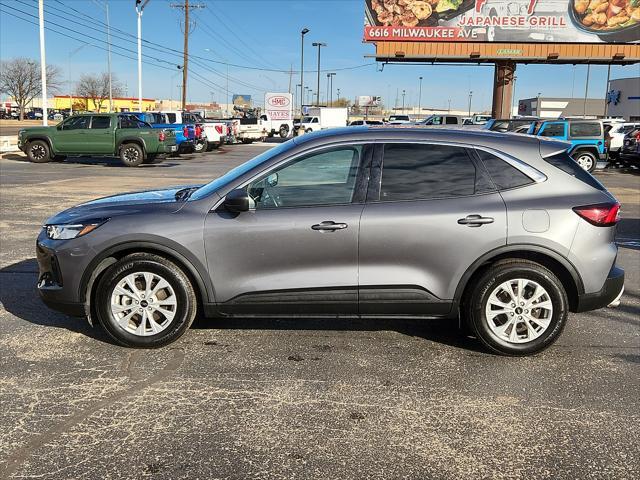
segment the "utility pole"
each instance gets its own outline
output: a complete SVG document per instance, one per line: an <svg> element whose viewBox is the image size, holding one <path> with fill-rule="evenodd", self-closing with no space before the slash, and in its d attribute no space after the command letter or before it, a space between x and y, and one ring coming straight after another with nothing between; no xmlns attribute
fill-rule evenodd
<svg viewBox="0 0 640 480"><path fill-rule="evenodd" d="M201 9L207 7L203 4L198 4L190 5L188 0L184 0L184 4L170 4L170 7L184 10L184 36L183 59L183 67L182 96L181 107L184 111L186 107L187 97L188 61L189 52L188 54L189 45L188 42L191 30L191 26L189 18L189 13L191 9Z"/></svg>
<svg viewBox="0 0 640 480"><path fill-rule="evenodd" d="M423 78L421 75L419 78L419 90L418 109L418 116L422 115L421 114L421 100L422 86L422 82Z"/></svg>
<svg viewBox="0 0 640 480"><path fill-rule="evenodd" d="M333 76L337 75L336 74L335 72L330 72L332 73L328 73L327 75L329 79L329 103L331 104L333 101Z"/></svg>
<svg viewBox="0 0 640 480"><path fill-rule="evenodd" d="M587 74L585 88L584 100L583 109L583 118L586 118L587 104L587 100L589 87L590 71L590 64L588 64Z"/></svg>
<svg viewBox="0 0 640 480"><path fill-rule="evenodd" d="M313 42L312 45L313 46L318 48L317 72L317 81L316 102L316 106L319 106L320 102L320 69L321 47L326 47L327 45L326 43L318 42Z"/></svg>
<svg viewBox="0 0 640 480"><path fill-rule="evenodd" d="M40 53L41 73L42 106L43 124L44 126L48 126L47 96L46 71L45 45L44 28L44 0L38 0L39 22Z"/></svg>

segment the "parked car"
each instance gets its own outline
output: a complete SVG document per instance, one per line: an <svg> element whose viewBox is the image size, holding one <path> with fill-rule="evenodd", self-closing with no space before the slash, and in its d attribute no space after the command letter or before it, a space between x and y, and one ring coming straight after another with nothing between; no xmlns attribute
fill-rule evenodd
<svg viewBox="0 0 640 480"><path fill-rule="evenodd" d="M621 151L622 154L631 156L636 158L640 157L640 127L632 130L626 134L623 141L623 145Z"/></svg>
<svg viewBox="0 0 640 480"><path fill-rule="evenodd" d="M124 165L133 167L146 163L152 163L162 156L177 151L174 129L153 129L151 125L138 119L134 114L111 114L103 113L73 115L55 126L47 127L36 127L21 129L18 134L18 148L26 153L30 161L36 163L44 163L53 160L63 160L68 156L102 156L111 157L118 156Z"/></svg>
<svg viewBox="0 0 640 480"><path fill-rule="evenodd" d="M435 114L415 123L416 125L423 126L438 126L442 125L457 126L463 126L464 121L463 117L458 115L444 114Z"/></svg>
<svg viewBox="0 0 640 480"><path fill-rule="evenodd" d="M395 115L390 115L387 124L393 125L402 124L408 124L412 123L411 119L410 119L409 115L401 115L393 114Z"/></svg>
<svg viewBox="0 0 640 480"><path fill-rule="evenodd" d="M260 117L262 127L265 130L268 137L272 137L277 134L282 138L286 138L288 136L294 131L294 127L293 120L279 120L273 119L267 114L262 114Z"/></svg>
<svg viewBox="0 0 640 480"><path fill-rule="evenodd" d="M491 119L485 124L483 128L487 130L501 132L509 132L518 130L522 127L526 127L524 134L528 129L532 123L538 120L537 118L530 118L522 117L524 118Z"/></svg>
<svg viewBox="0 0 640 480"><path fill-rule="evenodd" d="M160 129L172 129L175 134L177 149L177 153L192 153L196 151L197 134L195 125L192 123L183 123L181 118L176 119L175 115L173 116L164 112L153 112L148 111L144 112L129 112L141 120L150 124L153 128Z"/></svg>
<svg viewBox="0 0 640 480"><path fill-rule="evenodd" d="M581 167L589 172L594 172L598 161L607 159L604 135L604 131L602 121L596 120L547 120L540 123L533 123L530 127L528 133L544 137L562 140L570 143L568 151L571 156Z"/></svg>
<svg viewBox="0 0 640 480"><path fill-rule="evenodd" d="M471 117L471 125L485 125L492 118L491 115L483 114L476 114Z"/></svg>
<svg viewBox="0 0 640 480"><path fill-rule="evenodd" d="M158 347L178 339L190 326L199 310L205 316L379 316L458 319L459 314L486 348L501 354L526 355L541 351L559 338L569 314L618 304L623 290L624 272L616 267L617 247L613 237L620 207L615 197L568 156L565 143L527 136L422 128L339 128L294 138L271 149L203 186L197 185L112 196L74 207L49 218L37 239L38 291L48 306L76 316L90 315L120 344L133 347Z"/></svg>
<svg viewBox="0 0 640 480"><path fill-rule="evenodd" d="M374 120L354 120L349 123L349 126L353 126L372 125L384 125L382 121Z"/></svg>
<svg viewBox="0 0 640 480"><path fill-rule="evenodd" d="M610 156L617 157L621 152L626 134L634 130L640 128L640 122L630 122L628 123L620 123L612 125L612 127L609 132L609 147L608 147Z"/></svg>

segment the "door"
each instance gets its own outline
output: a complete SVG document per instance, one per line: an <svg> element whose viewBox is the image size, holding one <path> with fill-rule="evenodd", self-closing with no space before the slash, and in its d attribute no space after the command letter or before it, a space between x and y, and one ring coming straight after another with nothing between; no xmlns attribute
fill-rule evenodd
<svg viewBox="0 0 640 480"><path fill-rule="evenodd" d="M62 123L54 138L54 148L57 153L90 153L92 152L86 152L87 144L85 136L88 130L90 120L90 116L86 115L77 115L69 118Z"/></svg>
<svg viewBox="0 0 640 480"><path fill-rule="evenodd" d="M85 135L87 146L87 151L91 151L88 153L101 154L113 154L115 149L114 144L114 139L113 130L111 127L111 116L105 115L93 115L89 128Z"/></svg>
<svg viewBox="0 0 640 480"><path fill-rule="evenodd" d="M483 254L506 243L506 213L504 203L483 169L465 147L419 143L388 143L376 146L367 203L361 218L359 248L359 286L360 314L436 315L449 313L458 282L469 266Z"/></svg>
<svg viewBox="0 0 640 480"><path fill-rule="evenodd" d="M370 148L361 144L335 147L296 156L261 174L244 186L255 202L255 209L239 214L233 214L220 208L208 214L205 224L205 245L208 265L219 309L229 314L357 314L358 235L359 221L363 209Z"/></svg>

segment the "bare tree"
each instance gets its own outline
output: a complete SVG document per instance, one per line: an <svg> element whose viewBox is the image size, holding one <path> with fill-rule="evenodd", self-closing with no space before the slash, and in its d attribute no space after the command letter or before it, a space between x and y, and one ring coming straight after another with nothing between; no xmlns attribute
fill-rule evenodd
<svg viewBox="0 0 640 480"><path fill-rule="evenodd" d="M79 97L92 100L98 112L100 112L104 103L109 97L109 75L105 73L95 75L89 74L85 74L81 76L78 82L76 92ZM112 74L112 96L119 96L122 92L122 88L118 80Z"/></svg>
<svg viewBox="0 0 640 480"><path fill-rule="evenodd" d="M20 110L19 119L23 121L26 105L42 92L40 63L27 58L21 57L1 62L0 70L0 92L4 93L12 97L18 105ZM53 93L59 89L61 81L61 74L59 68L53 65L48 65L46 71L47 90Z"/></svg>

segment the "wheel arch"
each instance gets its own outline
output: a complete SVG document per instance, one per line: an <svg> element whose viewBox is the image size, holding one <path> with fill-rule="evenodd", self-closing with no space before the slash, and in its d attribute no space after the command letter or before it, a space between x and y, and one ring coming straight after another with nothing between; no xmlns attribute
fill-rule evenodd
<svg viewBox="0 0 640 480"><path fill-rule="evenodd" d="M458 284L455 295L456 303L461 306L473 285L473 280L478 278L492 265L502 260L511 259L519 259L532 261L545 267L556 275L565 288L569 301L570 310L574 312L577 308L579 295L584 294L584 284L575 266L559 253L545 247L524 244L505 246L489 252L474 262L463 275Z"/></svg>
<svg viewBox="0 0 640 480"><path fill-rule="evenodd" d="M105 250L88 265L83 274L80 284L79 299L85 306L86 312L90 313L97 282L103 273L113 264L128 255L136 253L147 253L160 256L170 261L183 271L193 285L199 305L203 305L213 301L213 292L210 284L203 275L204 273L184 254L171 247L157 243L145 241L127 242L115 245Z"/></svg>
<svg viewBox="0 0 640 480"><path fill-rule="evenodd" d="M597 161L599 154L599 152L597 147L593 145L577 145L571 149L569 153L572 155L585 151L591 153L595 156Z"/></svg>
<svg viewBox="0 0 640 480"><path fill-rule="evenodd" d="M44 135L35 135L25 139L25 145L27 145L32 142L38 140L46 142L49 148L49 152L51 157L53 156L54 151L53 144L51 140L48 136Z"/></svg>
<svg viewBox="0 0 640 480"><path fill-rule="evenodd" d="M116 152L120 155L120 150L124 144L132 143L136 144L141 147L143 152L143 155L145 158L148 152L147 151L146 143L143 138L135 137L126 137L119 140L116 147Z"/></svg>

